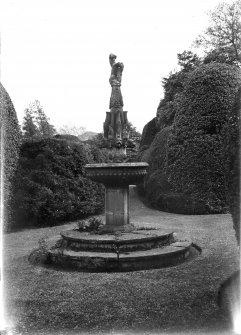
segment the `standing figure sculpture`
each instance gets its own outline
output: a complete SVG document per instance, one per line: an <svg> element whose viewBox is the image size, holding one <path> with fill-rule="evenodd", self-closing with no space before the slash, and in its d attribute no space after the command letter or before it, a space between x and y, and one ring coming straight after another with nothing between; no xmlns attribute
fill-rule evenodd
<svg viewBox="0 0 241 335"><path fill-rule="evenodd" d="M123 100L121 91L120 86L121 86L122 74L124 67L123 63L115 62L117 56L113 54L109 54L109 60L111 67L111 74L109 80L110 84L112 88L109 107L111 112L107 112L106 119L104 125L104 137L109 141L109 146L113 147L120 148L125 145L123 141L126 141L128 137L127 126L128 121L127 120L127 112L123 112Z"/></svg>

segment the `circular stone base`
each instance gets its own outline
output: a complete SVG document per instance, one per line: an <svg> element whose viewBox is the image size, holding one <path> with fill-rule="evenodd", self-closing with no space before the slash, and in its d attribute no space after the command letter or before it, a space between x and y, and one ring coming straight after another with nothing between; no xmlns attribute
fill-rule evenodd
<svg viewBox="0 0 241 335"><path fill-rule="evenodd" d="M124 271L143 270L171 266L176 265L184 261L189 257L191 250L191 243L187 242L182 242L182 244L175 245L175 243L169 246L147 250L121 253L118 254L113 252L100 252L80 251L64 250L60 253L57 249L49 251L49 261L64 268L69 268L82 271L84 270L100 272L111 271Z"/></svg>
<svg viewBox="0 0 241 335"><path fill-rule="evenodd" d="M192 253L192 243L189 241L179 241L173 232L165 233L158 229L143 229L132 231L131 233L111 234L104 234L104 235L85 233L74 230L65 231L61 233L62 239L54 246L48 250L48 263L66 268L82 271L94 271L98 272L109 271L128 271L149 269L154 268L158 268L175 265L186 260Z"/></svg>
<svg viewBox="0 0 241 335"><path fill-rule="evenodd" d="M171 243L174 239L172 232L164 233L160 230L157 229L139 230L135 228L130 232L119 232L115 234L95 234L83 232L79 232L78 230L68 230L61 233L62 238L65 242L65 248L70 250L77 251L85 251L108 252L122 252L131 251L146 250L164 246Z"/></svg>

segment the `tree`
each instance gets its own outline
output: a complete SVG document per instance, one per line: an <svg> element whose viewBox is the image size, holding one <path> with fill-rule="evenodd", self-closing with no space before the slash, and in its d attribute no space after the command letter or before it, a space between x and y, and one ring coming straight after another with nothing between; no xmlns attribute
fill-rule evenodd
<svg viewBox="0 0 241 335"><path fill-rule="evenodd" d="M33 111L28 108L26 109L25 110L25 114L22 127L23 133L23 138L26 140L31 140L33 143L33 140L39 138L40 136L38 129L35 123L34 122L34 118Z"/></svg>
<svg viewBox="0 0 241 335"><path fill-rule="evenodd" d="M192 70L201 64L201 59L194 53L189 50L188 51L184 50L182 53L178 53L177 55L178 59L178 64L182 69L184 72L188 72Z"/></svg>
<svg viewBox="0 0 241 335"><path fill-rule="evenodd" d="M31 109L33 110L36 116L36 121L40 135L41 138L48 138L53 137L53 136L56 132L54 126L49 123L49 119L46 115L43 110L43 108L38 100L36 100L31 104L30 105Z"/></svg>
<svg viewBox="0 0 241 335"><path fill-rule="evenodd" d="M188 50L187 52L186 50L181 53L177 53L178 63L181 68L180 70L173 73L171 72L168 77L162 79L162 83L164 90L164 98L161 100L157 109L157 124L160 130L167 126L169 126L172 124L181 99L181 95L183 91L185 83L188 78L189 74L200 65L202 64L202 60L194 53Z"/></svg>
<svg viewBox="0 0 241 335"><path fill-rule="evenodd" d="M127 129L129 133L129 139L136 144L139 145L141 140L141 133L137 131L136 126L135 128L131 122L129 122L127 126Z"/></svg>
<svg viewBox="0 0 241 335"><path fill-rule="evenodd" d="M53 137L56 132L54 126L49 123L49 119L46 115L43 110L43 108L38 100L36 100L32 103L30 103L29 108L25 108L25 114L23 123L22 127L23 131L23 136L25 140L31 140L31 141L40 139L49 138Z"/></svg>
<svg viewBox="0 0 241 335"><path fill-rule="evenodd" d="M241 0L238 0L231 4L223 3L219 4L214 11L209 12L210 18L210 26L206 30L203 35L199 35L199 37L195 40L194 45L197 47L204 47L205 52L207 57L204 61L206 63L212 61L222 62L232 64L236 64L241 62L241 19L240 21L241 13Z"/></svg>

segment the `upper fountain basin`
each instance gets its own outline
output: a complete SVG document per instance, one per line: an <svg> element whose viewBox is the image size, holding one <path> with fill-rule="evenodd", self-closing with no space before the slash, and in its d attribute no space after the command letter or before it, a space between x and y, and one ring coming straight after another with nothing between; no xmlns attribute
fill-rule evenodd
<svg viewBox="0 0 241 335"><path fill-rule="evenodd" d="M142 162L136 162L134 163L109 163L93 164L89 164L85 165L86 176L93 180L93 181L102 183L105 185L113 186L132 185L136 185L142 181L147 172L148 163Z"/></svg>

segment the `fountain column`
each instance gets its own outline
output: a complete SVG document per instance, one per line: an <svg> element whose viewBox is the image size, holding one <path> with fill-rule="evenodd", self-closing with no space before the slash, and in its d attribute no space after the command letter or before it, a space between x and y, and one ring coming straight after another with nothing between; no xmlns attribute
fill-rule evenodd
<svg viewBox="0 0 241 335"><path fill-rule="evenodd" d="M127 185L124 187L113 187L107 186L105 193L105 214L106 230L109 231L121 230L125 230L125 226L129 225L129 186Z"/></svg>

